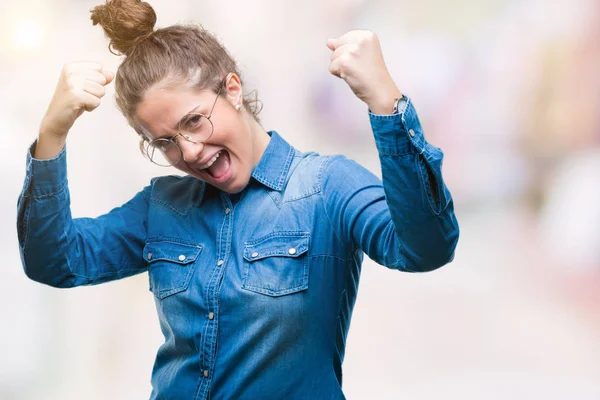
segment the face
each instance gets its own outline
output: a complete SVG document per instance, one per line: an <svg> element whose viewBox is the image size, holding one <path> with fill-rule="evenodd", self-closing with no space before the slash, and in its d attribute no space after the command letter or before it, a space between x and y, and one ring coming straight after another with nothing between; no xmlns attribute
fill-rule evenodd
<svg viewBox="0 0 600 400"><path fill-rule="evenodd" d="M269 136L242 106L240 111L236 110L235 105L242 104L242 89L238 76L230 73L218 99L216 93L209 89L199 90L181 85L169 88L153 87L146 92L141 103L136 107L136 119L146 133L150 141L160 138L170 138L178 134L178 122L191 111L209 116L214 126L213 135L203 143L191 143L180 136L176 138L184 157L173 167L204 181L228 193L239 193L248 183L253 169L260 159L268 143ZM206 119L203 123L210 124Z"/></svg>

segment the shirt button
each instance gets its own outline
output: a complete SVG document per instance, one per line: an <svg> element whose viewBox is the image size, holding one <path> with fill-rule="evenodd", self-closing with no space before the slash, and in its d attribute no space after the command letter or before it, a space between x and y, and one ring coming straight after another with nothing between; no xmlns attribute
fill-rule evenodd
<svg viewBox="0 0 600 400"><path fill-rule="evenodd" d="M217 266L221 266L225 263L224 262L223 260L219 260L217 264Z"/></svg>
<svg viewBox="0 0 600 400"><path fill-rule="evenodd" d="M147 259L150 260L152 259L152 254L150 251L147 255Z"/></svg>
<svg viewBox="0 0 600 400"><path fill-rule="evenodd" d="M228 215L230 212L230 208L226 208L225 210L225 214Z"/></svg>
<svg viewBox="0 0 600 400"><path fill-rule="evenodd" d="M410 129L409 131L409 135L412 137L416 136L415 135L415 133L413 129Z"/></svg>
<svg viewBox="0 0 600 400"><path fill-rule="evenodd" d="M289 254L292 255L296 254L296 252L297 252L295 248L290 248L288 251Z"/></svg>
<svg viewBox="0 0 600 400"><path fill-rule="evenodd" d="M257 252L253 252L252 255L253 259L254 258L258 257L259 253Z"/></svg>
<svg viewBox="0 0 600 400"><path fill-rule="evenodd" d="M206 368L203 372L204 377L208 377L209 376L209 372Z"/></svg>
<svg viewBox="0 0 600 400"><path fill-rule="evenodd" d="M213 312L209 312L208 316L209 320L213 320L214 318L214 314Z"/></svg>
<svg viewBox="0 0 600 400"><path fill-rule="evenodd" d="M179 261L184 261L186 260L186 256L185 255L181 255L178 257Z"/></svg>

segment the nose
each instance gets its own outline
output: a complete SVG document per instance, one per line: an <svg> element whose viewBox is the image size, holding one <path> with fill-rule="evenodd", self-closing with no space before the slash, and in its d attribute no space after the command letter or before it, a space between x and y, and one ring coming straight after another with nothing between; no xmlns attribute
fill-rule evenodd
<svg viewBox="0 0 600 400"><path fill-rule="evenodd" d="M178 144L180 148L182 153L183 159L186 163L192 163L197 162L199 158L204 146L202 143L194 143L187 140L180 140Z"/></svg>

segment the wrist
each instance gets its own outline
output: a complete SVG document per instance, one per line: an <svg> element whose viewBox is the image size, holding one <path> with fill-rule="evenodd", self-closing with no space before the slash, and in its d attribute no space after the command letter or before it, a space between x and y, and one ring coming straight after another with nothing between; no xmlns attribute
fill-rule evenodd
<svg viewBox="0 0 600 400"><path fill-rule="evenodd" d="M65 145L66 141L66 135L58 135L46 130L40 129L37 142L33 156L34 158L39 159L50 159L56 157L63 149Z"/></svg>
<svg viewBox="0 0 600 400"><path fill-rule="evenodd" d="M68 132L68 128L66 131L63 129L57 129L57 125L52 123L51 119L46 117L40 123L38 135L40 138L43 137L48 140L54 142L65 142Z"/></svg>
<svg viewBox="0 0 600 400"><path fill-rule="evenodd" d="M393 114L395 103L399 98L403 97L402 93L396 88L379 94L378 96L369 102L367 103L370 111L372 113L380 115L389 115Z"/></svg>

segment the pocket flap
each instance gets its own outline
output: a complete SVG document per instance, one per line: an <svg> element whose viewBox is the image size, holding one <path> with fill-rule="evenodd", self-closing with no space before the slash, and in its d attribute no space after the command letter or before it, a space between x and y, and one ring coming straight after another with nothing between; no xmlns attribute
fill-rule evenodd
<svg viewBox="0 0 600 400"><path fill-rule="evenodd" d="M143 251L143 256L146 261L150 263L157 261L164 260L180 264L188 264L194 262L198 257L202 249L200 246L190 245L167 241L160 241L158 242L151 242L146 244Z"/></svg>
<svg viewBox="0 0 600 400"><path fill-rule="evenodd" d="M286 257L298 257L304 254L308 249L309 233L292 233L288 234L276 233L278 234L259 239L261 240L247 242L244 249L244 259L250 262L273 256Z"/></svg>

